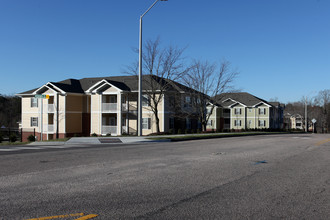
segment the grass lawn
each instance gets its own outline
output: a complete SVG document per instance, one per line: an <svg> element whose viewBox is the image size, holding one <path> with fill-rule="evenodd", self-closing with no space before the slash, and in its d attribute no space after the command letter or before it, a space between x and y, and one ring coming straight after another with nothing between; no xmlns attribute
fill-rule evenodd
<svg viewBox="0 0 330 220"><path fill-rule="evenodd" d="M161 137L162 136L156 137L151 137L147 139L156 140L167 140L176 141L195 140L201 139L220 138L230 137L243 136L260 135L277 134L281 134L290 133L288 132L240 132L236 133L221 133L201 134L193 134L181 135L177 135Z"/></svg>

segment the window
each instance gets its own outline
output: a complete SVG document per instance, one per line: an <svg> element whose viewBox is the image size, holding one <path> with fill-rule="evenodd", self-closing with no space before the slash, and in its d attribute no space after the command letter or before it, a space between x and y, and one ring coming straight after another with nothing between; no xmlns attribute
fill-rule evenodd
<svg viewBox="0 0 330 220"><path fill-rule="evenodd" d="M30 123L31 127L38 127L38 117L31 117L30 119Z"/></svg>
<svg viewBox="0 0 330 220"><path fill-rule="evenodd" d="M239 108L235 108L235 114L237 115L241 115L242 110L241 112L241 110L243 109Z"/></svg>
<svg viewBox="0 0 330 220"><path fill-rule="evenodd" d="M249 108L249 113L252 113L252 108Z"/></svg>
<svg viewBox="0 0 330 220"><path fill-rule="evenodd" d="M150 123L151 125L150 121L151 123L151 118L142 118L142 129L151 129Z"/></svg>
<svg viewBox="0 0 330 220"><path fill-rule="evenodd" d="M150 106L150 99L148 95L143 95L142 98L142 106L147 106L145 107Z"/></svg>
<svg viewBox="0 0 330 220"><path fill-rule="evenodd" d="M266 121L264 120L259 120L259 126L263 127L266 126Z"/></svg>
<svg viewBox="0 0 330 220"><path fill-rule="evenodd" d="M31 107L38 107L38 99L34 97L32 97L31 100Z"/></svg>
<svg viewBox="0 0 330 220"><path fill-rule="evenodd" d="M212 126L213 124L213 120L208 120L207 125L208 126Z"/></svg>
<svg viewBox="0 0 330 220"><path fill-rule="evenodd" d="M235 120L234 122L235 126L241 126L241 120Z"/></svg>
<svg viewBox="0 0 330 220"><path fill-rule="evenodd" d="M250 127L252 124L252 120L248 120L250 121L248 122Z"/></svg>
<svg viewBox="0 0 330 220"><path fill-rule="evenodd" d="M266 114L266 109L264 108L259 108L259 114Z"/></svg>
<svg viewBox="0 0 330 220"><path fill-rule="evenodd" d="M184 102L184 107L192 107L191 98L190 96L186 96Z"/></svg>

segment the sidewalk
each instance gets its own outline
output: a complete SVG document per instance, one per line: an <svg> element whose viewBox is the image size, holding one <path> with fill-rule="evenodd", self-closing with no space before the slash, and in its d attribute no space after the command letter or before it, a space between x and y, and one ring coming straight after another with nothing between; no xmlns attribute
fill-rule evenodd
<svg viewBox="0 0 330 220"><path fill-rule="evenodd" d="M120 143L127 144L139 143L148 142L165 142L169 140L151 140L146 138L150 138L150 136L138 137L137 136L131 137L118 137L112 136L114 137L74 137L70 138L67 142L61 141L46 141L34 142L27 144L30 145L62 145L83 144L116 144Z"/></svg>

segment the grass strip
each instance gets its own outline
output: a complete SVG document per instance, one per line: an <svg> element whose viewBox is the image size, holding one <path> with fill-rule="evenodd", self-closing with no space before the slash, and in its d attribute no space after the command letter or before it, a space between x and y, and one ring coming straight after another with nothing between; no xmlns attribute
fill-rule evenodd
<svg viewBox="0 0 330 220"><path fill-rule="evenodd" d="M198 134L174 136L160 137L156 137L148 138L146 139L155 140L169 140L173 142L180 141L196 140L203 139L222 138L232 137L247 136L264 135L283 134L287 134L290 132L246 132L242 133L226 133L206 134Z"/></svg>

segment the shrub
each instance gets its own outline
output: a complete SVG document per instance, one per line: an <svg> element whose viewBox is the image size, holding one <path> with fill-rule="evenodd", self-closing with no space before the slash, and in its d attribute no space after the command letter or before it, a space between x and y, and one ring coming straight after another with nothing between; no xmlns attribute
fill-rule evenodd
<svg viewBox="0 0 330 220"><path fill-rule="evenodd" d="M3 140L3 137L1 133L0 136L0 144Z"/></svg>
<svg viewBox="0 0 330 220"><path fill-rule="evenodd" d="M31 134L32 135L29 135L27 139L28 139L29 142L34 142L35 140L35 136Z"/></svg>
<svg viewBox="0 0 330 220"><path fill-rule="evenodd" d="M90 136L95 137L99 136L95 133L94 133Z"/></svg>
<svg viewBox="0 0 330 220"><path fill-rule="evenodd" d="M16 142L17 140L17 136L15 134L11 134L9 138L9 141L12 142Z"/></svg>
<svg viewBox="0 0 330 220"><path fill-rule="evenodd" d="M173 129L169 129L169 134L174 134L175 132L175 130Z"/></svg>
<svg viewBox="0 0 330 220"><path fill-rule="evenodd" d="M105 135L107 136L111 136L111 133L110 132Z"/></svg>
<svg viewBox="0 0 330 220"><path fill-rule="evenodd" d="M177 133L179 134L182 134L182 130L180 129L179 128Z"/></svg>

